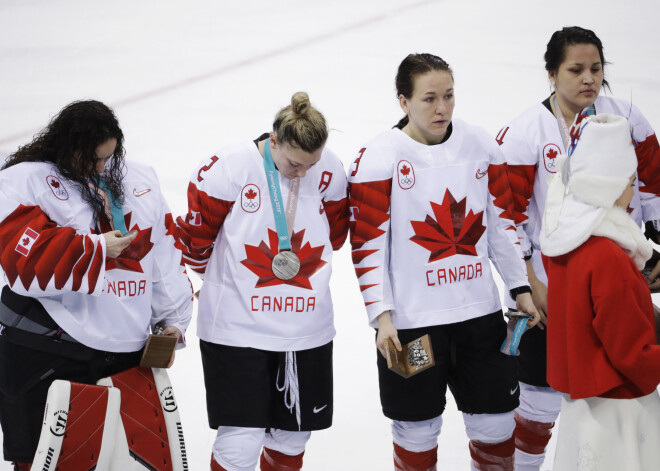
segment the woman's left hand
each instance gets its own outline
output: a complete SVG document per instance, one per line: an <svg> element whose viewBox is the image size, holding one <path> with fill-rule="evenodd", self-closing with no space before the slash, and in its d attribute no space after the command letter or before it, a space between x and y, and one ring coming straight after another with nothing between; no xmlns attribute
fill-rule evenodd
<svg viewBox="0 0 660 471"><path fill-rule="evenodd" d="M161 335L169 336L173 336L177 338L177 345L182 335L182 334L179 330L179 329L173 326L168 326L170 327L165 328ZM175 355L176 349L175 349L172 354L171 358L166 368L170 368L173 364L175 357Z"/></svg>
<svg viewBox="0 0 660 471"><path fill-rule="evenodd" d="M522 293L517 295L516 300L516 309L520 312L527 313L533 317L529 319L527 324L529 328L536 326L538 323L538 327L543 330L545 325L546 325L547 319L539 313L535 306L530 293Z"/></svg>

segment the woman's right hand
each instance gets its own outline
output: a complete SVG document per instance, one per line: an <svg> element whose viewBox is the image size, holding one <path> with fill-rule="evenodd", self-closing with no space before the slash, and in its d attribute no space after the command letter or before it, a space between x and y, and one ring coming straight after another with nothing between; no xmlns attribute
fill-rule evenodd
<svg viewBox="0 0 660 471"><path fill-rule="evenodd" d="M532 291L532 300L537 309L541 319L537 325L539 328L543 330L547 324L547 286L536 276L531 264L531 261L527 261L528 280Z"/></svg>
<svg viewBox="0 0 660 471"><path fill-rule="evenodd" d="M115 258L120 255L123 250L130 245L130 243L137 237L137 231L131 231L123 237L119 230L115 230L103 234L106 242L106 257L111 258Z"/></svg>
<svg viewBox="0 0 660 471"><path fill-rule="evenodd" d="M388 338L392 342L398 351L402 351L401 343L398 338L398 333L391 320L390 311L385 311L377 318L378 324L378 332L376 342L377 347L381 354L386 358L386 353L385 342Z"/></svg>

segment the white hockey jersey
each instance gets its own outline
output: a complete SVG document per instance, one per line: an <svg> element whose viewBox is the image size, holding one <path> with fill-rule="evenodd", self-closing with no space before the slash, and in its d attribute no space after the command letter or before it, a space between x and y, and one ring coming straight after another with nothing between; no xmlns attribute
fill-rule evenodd
<svg viewBox="0 0 660 471"><path fill-rule="evenodd" d="M500 295L491 274L489 259L493 261L509 289L527 286L526 272L513 227L512 195L507 182L506 169L501 152L486 132L456 119L452 123L451 135L444 143L430 146L419 143L397 128L384 132L362 149L349 171L352 256L371 326L377 326L376 317L389 309L395 327L403 329L454 323L492 313L501 308Z"/></svg>
<svg viewBox="0 0 660 471"><path fill-rule="evenodd" d="M273 351L295 351L312 348L328 343L334 336L333 308L329 287L333 249L339 249L347 236L348 222L345 172L338 157L327 149L323 150L321 158L300 181L297 209L291 239L292 249L299 257L301 264L299 273L289 281L276 278L272 270L272 259L278 252L278 237L262 157L255 143L249 141L227 146L200 164L192 174L188 190L188 212L185 220L177 218L186 262L196 271L204 274L204 283L199 296L198 336L205 341L231 346L250 347ZM290 180L278 173L283 202L288 200Z"/></svg>
<svg viewBox="0 0 660 471"><path fill-rule="evenodd" d="M138 230L138 237L116 258L106 258L105 240L95 223L92 210L83 199L78 187L60 175L52 164L47 162L25 162L0 171L0 259L7 283L16 293L38 299L56 323L67 333L86 346L101 350L116 352L136 351L143 347L148 337L150 327L161 321L167 326L175 326L184 334L192 315L192 289L183 264L181 251L175 247L176 226L161 192L155 172L149 167L130 162L126 163L127 173L123 181L125 196L123 207L124 219L127 230Z"/></svg>
<svg viewBox="0 0 660 471"><path fill-rule="evenodd" d="M550 109L549 98L541 103L537 103L500 130L496 138L505 156L511 188L514 195L514 214L523 253L532 252L532 264L537 277L547 285L547 278L542 263L539 239L549 178L556 173L555 162L558 156L565 153L564 145L556 118ZM629 120L636 145L636 152L638 159L638 178L635 194L629 206L633 211L631 216L638 222L660 219L660 149L655 133L648 122L636 107L624 101L600 95L596 100L594 105L596 113L610 113L625 117Z"/></svg>

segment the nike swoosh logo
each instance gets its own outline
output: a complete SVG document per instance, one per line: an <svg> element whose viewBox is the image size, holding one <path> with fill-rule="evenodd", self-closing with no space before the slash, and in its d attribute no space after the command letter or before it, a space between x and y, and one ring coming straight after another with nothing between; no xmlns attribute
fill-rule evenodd
<svg viewBox="0 0 660 471"><path fill-rule="evenodd" d="M319 408L315 407L313 409L313 413L315 414L320 412L326 408L327 406L327 404Z"/></svg>
<svg viewBox="0 0 660 471"><path fill-rule="evenodd" d="M134 187L133 191L133 195L137 197L143 196L145 194L151 191L151 189L148 189L137 191Z"/></svg>
<svg viewBox="0 0 660 471"><path fill-rule="evenodd" d="M480 179L487 175L487 171L483 171L483 172L478 169L477 170L475 175L477 179Z"/></svg>
<svg viewBox="0 0 660 471"><path fill-rule="evenodd" d="M510 391L510 395L514 395L517 390L518 390L519 386L518 384L516 387L511 390Z"/></svg>

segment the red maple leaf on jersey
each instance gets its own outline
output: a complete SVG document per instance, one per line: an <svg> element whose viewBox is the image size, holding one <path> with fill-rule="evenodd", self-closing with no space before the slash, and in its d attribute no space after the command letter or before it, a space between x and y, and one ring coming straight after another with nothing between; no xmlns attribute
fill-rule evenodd
<svg viewBox="0 0 660 471"><path fill-rule="evenodd" d="M55 188L59 188L60 184L60 183L54 180L51 180L50 182L51 186L53 186Z"/></svg>
<svg viewBox="0 0 660 471"><path fill-rule="evenodd" d="M245 193L246 198L250 199L250 200L254 199L257 195L257 194L251 187L249 191Z"/></svg>
<svg viewBox="0 0 660 471"><path fill-rule="evenodd" d="M557 157L558 153L557 151L551 148L546 155L549 159L553 159Z"/></svg>
<svg viewBox="0 0 660 471"><path fill-rule="evenodd" d="M410 172L410 168L405 165L403 165L403 167L401 169L401 174L405 176L407 176Z"/></svg>
<svg viewBox="0 0 660 471"><path fill-rule="evenodd" d="M22 239L22 242L24 246L27 246L29 244L30 240L30 239L26 237L27 238Z"/></svg>
<svg viewBox="0 0 660 471"><path fill-rule="evenodd" d="M427 215L425 221L410 221L416 235L409 239L427 249L431 252L429 262L435 261L455 255L461 254L477 256L476 244L487 228L482 224L483 211L475 214L470 210L466 215L466 197L458 203L448 189L446 191L441 205L431 202L434 217Z"/></svg>
<svg viewBox="0 0 660 471"><path fill-rule="evenodd" d="M302 245L305 231L293 232L291 239L292 250L300 260L300 270L296 276L288 280L281 280L274 275L272 268L273 257L278 253L278 237L275 231L268 229L268 244L264 240L257 246L245 245L247 259L240 262L259 277L255 287L275 286L281 284L286 284L311 290L310 277L328 263L320 258L323 252L323 246L313 247L308 242Z"/></svg>
<svg viewBox="0 0 660 471"><path fill-rule="evenodd" d="M114 258L106 258L106 271L114 269L120 269L142 273L143 271L140 262L150 251L154 245L151 241L151 228L141 230L137 224L130 226L132 211L124 215L125 224L129 231L135 230L139 232L136 237L128 247L124 249L118 257ZM95 233L107 232L107 230L97 231Z"/></svg>

